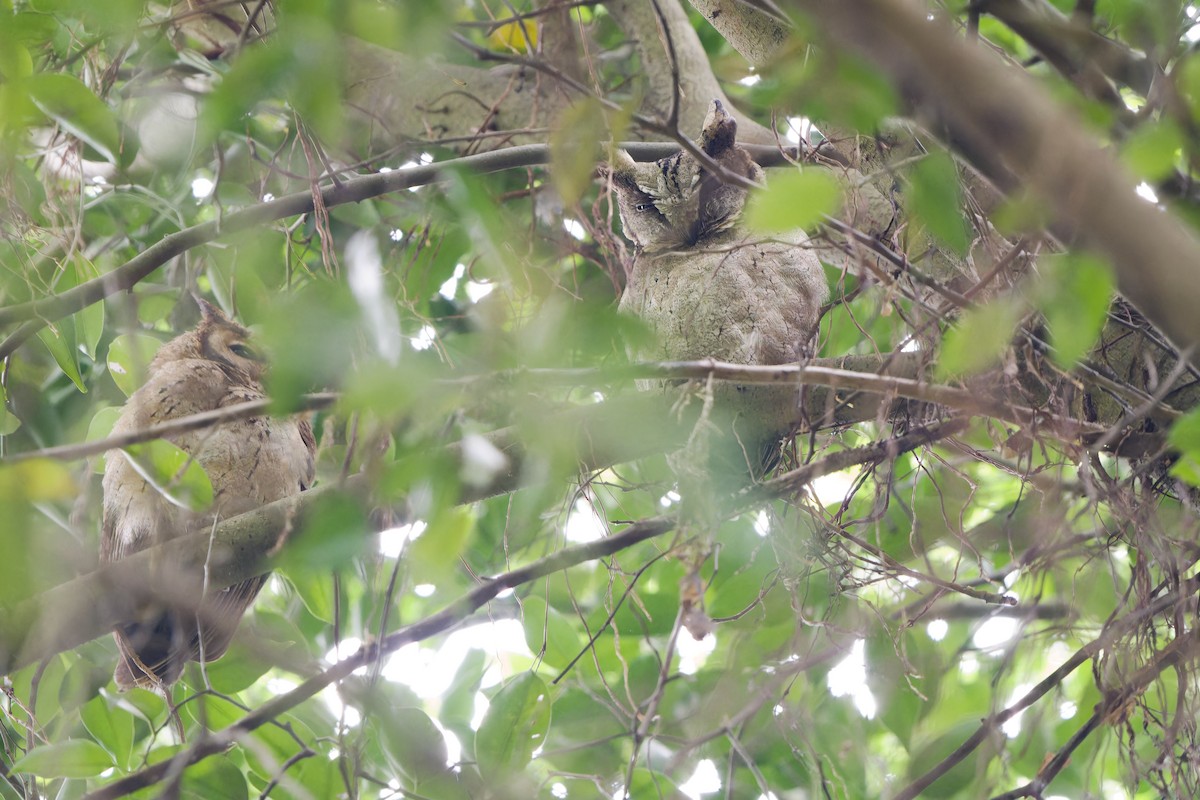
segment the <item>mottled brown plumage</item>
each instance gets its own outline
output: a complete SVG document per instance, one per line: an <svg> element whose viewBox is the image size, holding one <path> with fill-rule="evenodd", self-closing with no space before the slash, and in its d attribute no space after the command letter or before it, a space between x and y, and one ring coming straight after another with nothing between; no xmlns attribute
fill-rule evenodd
<svg viewBox="0 0 1200 800"><path fill-rule="evenodd" d="M712 358L740 364L771 365L796 362L806 354L817 325L820 309L828 294L824 272L803 231L768 238L750 232L740 223L749 190L711 175L691 154L682 151L653 163L637 163L621 151L610 170L625 234L639 247L630 278L620 302L621 311L639 316L654 332L657 345L632 355L648 360L693 360ZM771 450L781 431L757 421L778 416L779 409L796 401L778 388L722 384L714 392L721 410L737 418L739 434L750 453L761 446ZM765 182L764 172L736 142L736 120L715 100L701 130L700 148L727 172L760 184ZM640 388L655 388L655 381L643 381Z"/></svg>
<svg viewBox="0 0 1200 800"><path fill-rule="evenodd" d="M276 419L264 416L229 422L219 426L173 435L171 441L194 458L206 472L213 487L214 503L205 513L196 513L173 503L141 477L123 451L109 453L103 483L104 501L100 560L107 563L308 488L314 477L314 440L309 422L302 418ZM135 431L172 419L265 397L261 381L264 365L250 342L250 333L201 300L202 320L196 328L163 345L149 366L146 383L130 396L113 431L115 435ZM140 617L113 632L121 655L113 677L119 688L169 686L178 680L187 661L203 659L210 662L224 654L241 617L267 579L264 575L221 590L210 590L206 598L187 607L160 603L143 609Z"/></svg>

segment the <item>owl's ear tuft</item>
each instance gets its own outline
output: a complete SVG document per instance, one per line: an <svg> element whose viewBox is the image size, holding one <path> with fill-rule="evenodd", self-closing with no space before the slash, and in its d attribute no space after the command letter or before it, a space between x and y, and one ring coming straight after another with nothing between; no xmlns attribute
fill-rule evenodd
<svg viewBox="0 0 1200 800"><path fill-rule="evenodd" d="M701 146L705 153L712 157L716 157L735 146L736 140L737 120L727 112L720 100L715 98L704 121L701 133Z"/></svg>
<svg viewBox="0 0 1200 800"><path fill-rule="evenodd" d="M206 322L227 322L228 319L221 310L198 295L192 294L193 298L198 305L201 315L202 320Z"/></svg>
<svg viewBox="0 0 1200 800"><path fill-rule="evenodd" d="M627 151L618 148L613 154L609 164L605 166L605 173L614 181L630 186L636 186L637 164Z"/></svg>

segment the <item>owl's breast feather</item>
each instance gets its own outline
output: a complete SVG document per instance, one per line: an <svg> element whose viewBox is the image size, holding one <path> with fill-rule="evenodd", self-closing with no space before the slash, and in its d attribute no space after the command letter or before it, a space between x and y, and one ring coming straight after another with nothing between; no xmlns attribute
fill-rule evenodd
<svg viewBox="0 0 1200 800"><path fill-rule="evenodd" d="M777 240L745 239L741 233L731 232L699 248L648 255L639 259L620 303L620 311L641 317L657 336L658 350L636 355L676 361L710 358L744 364L776 364L794 361L814 332L820 308L828 293L823 271L817 258L807 246L807 237L801 232Z"/></svg>

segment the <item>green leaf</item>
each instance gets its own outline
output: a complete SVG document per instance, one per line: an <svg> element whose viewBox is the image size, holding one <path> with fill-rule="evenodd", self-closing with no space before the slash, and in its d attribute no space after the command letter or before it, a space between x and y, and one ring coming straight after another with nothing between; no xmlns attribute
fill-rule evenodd
<svg viewBox="0 0 1200 800"><path fill-rule="evenodd" d="M143 383L146 369L162 342L155 338L144 334L136 333L118 336L110 344L106 361L111 376L114 382L125 395L129 396Z"/></svg>
<svg viewBox="0 0 1200 800"><path fill-rule="evenodd" d="M20 420L14 415L9 413L7 406L7 400L6 391L2 383L0 385L0 436L8 435L16 431L20 426Z"/></svg>
<svg viewBox="0 0 1200 800"><path fill-rule="evenodd" d="M14 763L11 772L30 774L45 778L82 778L95 776L114 766L113 757L99 745L90 740L70 740L36 747Z"/></svg>
<svg viewBox="0 0 1200 800"><path fill-rule="evenodd" d="M305 515L301 529L291 536L283 553L282 565L293 572L306 570L325 575L346 565L363 554L370 540L367 532L369 525L361 504L348 494L331 492L320 496Z"/></svg>
<svg viewBox="0 0 1200 800"><path fill-rule="evenodd" d="M476 734L475 750L481 774L488 780L501 780L506 776L522 770L530 762L534 750L544 743L551 716L551 703L548 687L535 673L525 672L510 680L494 697Z"/></svg>
<svg viewBox="0 0 1200 800"><path fill-rule="evenodd" d="M32 76L28 79L27 86L32 101L41 111L57 122L66 130L92 147L111 163L117 163L120 150L120 135L116 119L107 105L103 102L77 78L64 74L41 74Z"/></svg>
<svg viewBox="0 0 1200 800"><path fill-rule="evenodd" d="M104 302L95 302L74 314L76 346L95 361L97 348L104 331L105 311ZM76 274L75 286L99 275L98 270L89 262L79 258L75 263L73 268Z"/></svg>
<svg viewBox="0 0 1200 800"><path fill-rule="evenodd" d="M336 602L333 577L327 573L321 574L304 569L292 570L282 567L281 571L295 590L305 607L314 617L330 624L335 620Z"/></svg>
<svg viewBox="0 0 1200 800"><path fill-rule="evenodd" d="M262 647L256 643L248 645L239 632L226 654L216 661L206 666L207 677L214 690L226 695L233 695L251 686L263 676L271 666Z"/></svg>
<svg viewBox="0 0 1200 800"><path fill-rule="evenodd" d="M413 573L421 576L422 582L436 584L453 575L457 568L459 558L466 546L475 527L475 515L469 507L460 506L443 509L435 516L421 536L410 544L406 557Z"/></svg>
<svg viewBox="0 0 1200 800"><path fill-rule="evenodd" d="M125 768L129 765L134 735L134 719L132 715L111 705L107 697L97 696L80 708L82 722L95 741L106 749L113 757L118 767Z"/></svg>
<svg viewBox="0 0 1200 800"><path fill-rule="evenodd" d="M19 79L29 77L33 72L33 62L29 50L21 44L14 41L8 36L4 36L0 41L4 45L0 47L0 75L10 81L15 81Z"/></svg>
<svg viewBox="0 0 1200 800"><path fill-rule="evenodd" d="M914 748L908 769L908 779L912 780L927 773L940 763L975 732L979 725L978 719L966 719L956 724L943 726L943 732L924 744ZM986 739L981 747L969 757L957 763L922 793L921 797L938 798L952 798L978 778L980 764L985 763L994 755L996 749L992 742Z"/></svg>
<svg viewBox="0 0 1200 800"><path fill-rule="evenodd" d="M1200 409L1193 409L1173 423L1168 433L1168 441L1170 445L1185 455L1200 460Z"/></svg>
<svg viewBox="0 0 1200 800"><path fill-rule="evenodd" d="M247 779L240 769L228 758L210 758L189 767L183 774L179 796L185 800L246 800L249 795Z"/></svg>
<svg viewBox="0 0 1200 800"><path fill-rule="evenodd" d="M64 464L47 459L34 459L11 465L0 465L0 507L18 500L24 500L32 503L63 500L74 495L77 489L69 471Z"/></svg>
<svg viewBox="0 0 1200 800"><path fill-rule="evenodd" d="M1021 307L1011 299L1003 298L983 306L970 309L944 337L936 371L938 378L943 379L976 373L994 365L1008 347L1016 326L1021 317Z"/></svg>
<svg viewBox="0 0 1200 800"><path fill-rule="evenodd" d="M836 212L841 202L841 188L827 171L811 168L802 170L794 170L772 175L766 188L753 194L746 212L746 223L750 228L766 233L779 233L802 229L811 229L821 221L824 216Z"/></svg>
<svg viewBox="0 0 1200 800"><path fill-rule="evenodd" d="M1177 159L1184 145L1183 137L1177 125L1171 120L1148 122L1139 127L1121 144L1121 159L1136 176L1151 182L1156 182L1168 177L1174 172Z"/></svg>
<svg viewBox="0 0 1200 800"><path fill-rule="evenodd" d="M1114 289L1114 282L1111 271L1105 262L1093 256L1083 254L1067 253L1042 258L1039 263L1042 278L1039 287L1037 304L1046 319L1054 349L1050 354L1053 361L1063 369L1070 369L1094 346L1104 325Z"/></svg>
<svg viewBox="0 0 1200 800"><path fill-rule="evenodd" d="M583 646L583 642L577 627L563 614L551 607L540 597L532 596L523 600L522 617L526 642L531 652L542 655L546 663L555 667L564 668L579 654Z"/></svg>
<svg viewBox="0 0 1200 800"><path fill-rule="evenodd" d="M74 348L75 335L73 322L69 317L42 328L37 335L62 370L83 394L88 392L83 380L79 368L77 357L78 351Z"/></svg>
<svg viewBox="0 0 1200 800"><path fill-rule="evenodd" d="M677 797L682 795L673 781L660 771L638 768L633 771L628 789L628 796L636 798L645 797Z"/></svg>
<svg viewBox="0 0 1200 800"><path fill-rule="evenodd" d="M585 98L568 106L559 116L549 138L551 165L551 178L565 206L574 206L592 182L592 176L600 156L600 140L605 139L607 126L600 102L593 98Z"/></svg>
<svg viewBox="0 0 1200 800"><path fill-rule="evenodd" d="M391 708L373 717L377 725L381 728L388 752L394 757L407 776L419 783L448 771L448 752L445 738L441 731L423 710L412 707Z"/></svg>
<svg viewBox="0 0 1200 800"><path fill-rule="evenodd" d="M970 235L961 211L962 200L957 169L951 157L939 151L929 154L915 165L909 176L910 183L907 193L907 206L910 212L925 225L936 239L960 255L966 253L970 243Z"/></svg>
<svg viewBox="0 0 1200 800"><path fill-rule="evenodd" d="M135 471L164 497L178 506L195 511L203 511L210 507L213 501L213 489L207 474L198 462L180 448L165 440L156 440L128 446L122 449Z"/></svg>
<svg viewBox="0 0 1200 800"><path fill-rule="evenodd" d="M94 414L88 428L85 438L85 442L98 441L109 437L121 413L121 408L109 406L98 409ZM98 474L103 473L107 458L107 454L101 454L94 459L93 471Z"/></svg>

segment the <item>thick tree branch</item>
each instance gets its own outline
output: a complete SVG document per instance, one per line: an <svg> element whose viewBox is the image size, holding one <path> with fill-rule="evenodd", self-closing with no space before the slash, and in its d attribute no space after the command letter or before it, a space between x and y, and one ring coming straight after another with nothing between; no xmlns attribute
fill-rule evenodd
<svg viewBox="0 0 1200 800"><path fill-rule="evenodd" d="M0 344L0 359L6 358L21 344L48 323L67 316L107 297L129 289L172 259L194 248L225 236L278 220L311 212L314 206L312 192L302 191L225 215L220 220L201 224L170 234L129 261L104 275L61 293L36 300L0 308L0 325L25 322ZM320 192L322 205L327 208L377 197L441 180L448 170L464 170L481 174L550 163L549 146L540 144L518 146L461 158L382 173L359 176L324 187ZM680 147L672 142L622 142L617 145L639 160L653 160L675 153ZM766 166L784 163L789 155L777 147L761 145L750 148L756 157Z"/></svg>
<svg viewBox="0 0 1200 800"><path fill-rule="evenodd" d="M209 563L209 587L221 588L263 573L270 567L267 555L277 547L280 531L302 529L304 515L330 488L320 488L221 522L213 529L196 532L84 575L42 593L0 614L0 675L103 635L153 597L194 597L194 586L181 584L177 575L163 576L155 565L176 564L185 569L204 565L211 543L220 557ZM676 396L645 393L572 409L531 422L541 430L554 429L569 434L580 469L589 471L682 447L695 424L702 404L693 402L676 409ZM466 487L459 501L468 502L520 488L529 472L525 470L527 433L523 423L489 433L487 440L508 457L508 467L493 475L489 483ZM819 419L832 405L833 390L812 386L806 408L792 411L798 425L804 418ZM852 406L840 403L838 415L877 413L879 406L866 395ZM448 445L442 456L453 463L463 463L462 445ZM365 479L355 476L341 489L355 493L366 492ZM779 490L795 491L787 476Z"/></svg>
<svg viewBox="0 0 1200 800"><path fill-rule="evenodd" d="M916 113L932 119L935 130L946 130L952 143L975 167L1007 188L1022 184L1051 210L1062 230L1105 255L1115 267L1118 289L1181 350L1200 345L1200 286L1196 265L1200 263L1200 244L1192 232L1174 216L1137 197L1135 180L1083 127L1077 118L1026 75L999 62L992 53L964 41L943 23L928 20L921 8L894 0L793 0L791 6L805 10L814 24L826 32L832 45L850 50L878 66L908 97Z"/></svg>

